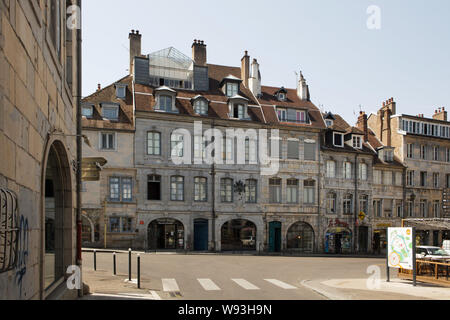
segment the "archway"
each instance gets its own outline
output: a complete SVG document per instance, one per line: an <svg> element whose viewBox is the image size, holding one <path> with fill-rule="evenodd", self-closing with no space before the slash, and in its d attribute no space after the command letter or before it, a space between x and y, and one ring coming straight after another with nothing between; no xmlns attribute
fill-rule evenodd
<svg viewBox="0 0 450 320"><path fill-rule="evenodd" d="M326 234L325 245L325 252L328 253L340 254L345 253L351 253L352 249L352 232L345 228L336 227L338 228L332 228L328 230Z"/></svg>
<svg viewBox="0 0 450 320"><path fill-rule="evenodd" d="M246 220L239 219L235 220L232 220L226 223L222 226L221 233L221 245L222 251L252 251L256 250L256 238L257 230L256 226L253 222Z"/></svg>
<svg viewBox="0 0 450 320"><path fill-rule="evenodd" d="M148 229L148 246L149 250L184 250L185 245L184 236L184 225L179 221L175 219L164 218L155 220L149 224Z"/></svg>
<svg viewBox="0 0 450 320"><path fill-rule="evenodd" d="M54 141L49 148L44 168L44 179L43 183L44 189L44 252L45 256L44 261L44 285L46 289L64 277L65 272L64 267L72 262L71 250L72 246L71 237L67 237L67 234L72 234L73 230L72 216L73 212L72 203L72 194L71 171L69 162L64 145L59 141Z"/></svg>
<svg viewBox="0 0 450 320"><path fill-rule="evenodd" d="M91 219L87 216L83 214L82 217L82 242L87 244L96 242L95 241L95 227Z"/></svg>
<svg viewBox="0 0 450 320"><path fill-rule="evenodd" d="M303 253L312 253L314 250L314 231L312 227L308 224L304 222L297 222L290 227L287 234L287 249L290 250L297 251Z"/></svg>

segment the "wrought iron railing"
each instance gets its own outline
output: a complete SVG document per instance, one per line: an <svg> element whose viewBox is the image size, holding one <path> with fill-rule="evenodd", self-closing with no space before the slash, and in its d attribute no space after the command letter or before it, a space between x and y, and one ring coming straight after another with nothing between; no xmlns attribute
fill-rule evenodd
<svg viewBox="0 0 450 320"><path fill-rule="evenodd" d="M2 273L13 269L16 267L18 255L19 225L17 210L17 197L12 191L0 188L0 273Z"/></svg>

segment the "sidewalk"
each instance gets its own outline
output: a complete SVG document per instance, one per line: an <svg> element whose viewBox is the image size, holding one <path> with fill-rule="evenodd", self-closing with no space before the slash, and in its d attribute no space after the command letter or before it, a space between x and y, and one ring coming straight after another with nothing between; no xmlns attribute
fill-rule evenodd
<svg viewBox="0 0 450 320"><path fill-rule="evenodd" d="M368 279L334 279L332 280L304 281L301 284L311 289L331 300L450 300L450 292L449 288L418 282L416 287L413 286L411 281L396 279L392 279L390 283L383 278L379 284L379 288L370 289L371 283L368 284Z"/></svg>

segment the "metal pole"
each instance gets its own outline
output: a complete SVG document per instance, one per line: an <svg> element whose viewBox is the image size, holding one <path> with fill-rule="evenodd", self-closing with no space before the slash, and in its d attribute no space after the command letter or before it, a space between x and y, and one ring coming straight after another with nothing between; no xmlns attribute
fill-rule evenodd
<svg viewBox="0 0 450 320"><path fill-rule="evenodd" d="M390 273L389 260L389 256L387 256L386 261L386 266L387 278L387 282L390 282Z"/></svg>
<svg viewBox="0 0 450 320"><path fill-rule="evenodd" d="M114 252L113 255L113 274L116 275L117 275L116 268L116 252Z"/></svg>
<svg viewBox="0 0 450 320"><path fill-rule="evenodd" d="M414 226L412 229L413 250L412 255L413 253L413 286L416 287L417 285L417 270L416 251L416 229Z"/></svg>
<svg viewBox="0 0 450 320"><path fill-rule="evenodd" d="M94 250L94 271L98 270L97 269L97 261L96 256L97 252L98 251Z"/></svg>
<svg viewBox="0 0 450 320"><path fill-rule="evenodd" d="M131 283L132 279L132 275L131 275L132 273L131 268L132 264L131 263L132 250L130 247L129 252L129 280Z"/></svg>
<svg viewBox="0 0 450 320"><path fill-rule="evenodd" d="M141 287L141 283L140 279L141 281L140 274L140 255L138 255L137 258L137 285L139 290Z"/></svg>

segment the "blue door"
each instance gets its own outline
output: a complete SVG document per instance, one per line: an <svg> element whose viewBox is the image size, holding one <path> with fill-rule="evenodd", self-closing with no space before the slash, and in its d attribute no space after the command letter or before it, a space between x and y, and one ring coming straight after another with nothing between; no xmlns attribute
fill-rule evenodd
<svg viewBox="0 0 450 320"><path fill-rule="evenodd" d="M194 221L194 250L197 251L208 251L208 220L203 219L199 219Z"/></svg>
<svg viewBox="0 0 450 320"><path fill-rule="evenodd" d="M269 251L272 252L280 252L281 250L281 229L282 227L281 222L271 222L269 225Z"/></svg>

